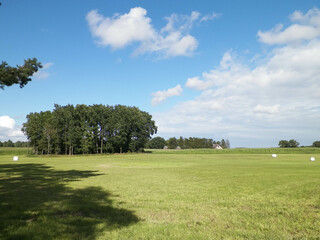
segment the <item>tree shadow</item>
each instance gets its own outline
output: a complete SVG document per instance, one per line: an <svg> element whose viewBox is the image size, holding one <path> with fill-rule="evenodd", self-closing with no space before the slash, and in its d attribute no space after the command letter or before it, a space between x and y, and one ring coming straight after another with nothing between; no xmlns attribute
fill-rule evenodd
<svg viewBox="0 0 320 240"><path fill-rule="evenodd" d="M139 220L133 212L125 209L115 207L110 197L110 193L99 187L89 187L81 189L74 189L66 186L66 183L72 181L78 181L82 179L99 175L99 173L92 171L57 171L43 164L8 164L4 165L0 165L0 239L44 239L48 240L53 239L95 239L104 231L125 227L138 222Z"/></svg>

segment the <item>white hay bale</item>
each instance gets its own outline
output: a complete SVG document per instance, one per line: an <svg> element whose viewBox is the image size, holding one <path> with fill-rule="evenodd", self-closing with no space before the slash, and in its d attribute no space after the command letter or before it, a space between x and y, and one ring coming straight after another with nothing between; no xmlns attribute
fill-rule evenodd
<svg viewBox="0 0 320 240"><path fill-rule="evenodd" d="M315 161L315 157L311 157L310 160L311 161Z"/></svg>
<svg viewBox="0 0 320 240"><path fill-rule="evenodd" d="M272 157L275 158L278 156L276 154L272 154Z"/></svg>
<svg viewBox="0 0 320 240"><path fill-rule="evenodd" d="M18 156L14 156L13 159L13 161L18 161L19 159L19 157Z"/></svg>

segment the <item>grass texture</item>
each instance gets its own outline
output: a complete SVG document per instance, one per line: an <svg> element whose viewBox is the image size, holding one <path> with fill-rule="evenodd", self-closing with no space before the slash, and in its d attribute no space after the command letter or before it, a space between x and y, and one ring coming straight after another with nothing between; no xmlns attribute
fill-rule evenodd
<svg viewBox="0 0 320 240"><path fill-rule="evenodd" d="M6 150L6 154L0 154L0 239L163 239L320 239L320 156L319 152L279 153L277 158L272 158L270 153L265 154L252 152L231 154L227 151L212 154L204 150L162 151L155 151L150 154L128 154L84 156L54 156L32 157L25 155L19 156L19 161L13 163L12 158L17 153ZM309 162L311 156L316 158L315 162Z"/></svg>

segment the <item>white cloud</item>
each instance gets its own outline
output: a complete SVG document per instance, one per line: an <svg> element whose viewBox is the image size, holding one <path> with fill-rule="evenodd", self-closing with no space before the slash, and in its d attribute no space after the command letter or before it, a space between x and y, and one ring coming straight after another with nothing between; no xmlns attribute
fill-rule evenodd
<svg viewBox="0 0 320 240"><path fill-rule="evenodd" d="M160 49L165 49L166 55L167 57L174 56L191 56L198 45L198 43L196 39L190 35L184 36L182 37L179 33L172 34L160 43ZM145 51L155 51L152 48L148 50L146 48Z"/></svg>
<svg viewBox="0 0 320 240"><path fill-rule="evenodd" d="M256 113L263 113L272 114L279 113L280 109L280 105L278 103L277 105L271 106L266 106L258 105L252 110Z"/></svg>
<svg viewBox="0 0 320 240"><path fill-rule="evenodd" d="M176 86L176 87L166 90L161 91L157 91L157 92L151 94L154 96L152 100L152 106L157 105L166 100L167 98L175 96L180 96L183 90L181 86L179 85Z"/></svg>
<svg viewBox="0 0 320 240"><path fill-rule="evenodd" d="M199 22L216 18L212 15L202 17L205 18L200 20L201 13L193 11L190 16L173 14L170 16L165 18L167 21L167 25L158 32L151 24L151 19L147 15L147 11L143 8L137 7L132 9L127 13L122 15L117 14L110 18L102 16L97 10L93 10L88 13L86 18L93 36L97 39L98 44L105 46L109 46L114 49L118 49L123 48L135 42L141 45L134 51L134 55L149 53L155 53L165 58L179 56L192 56L198 45L198 41L190 33L191 30L195 21Z"/></svg>
<svg viewBox="0 0 320 240"><path fill-rule="evenodd" d="M203 16L200 21L202 22L205 21L211 20L217 18L221 16L221 14L213 12L212 14Z"/></svg>
<svg viewBox="0 0 320 240"><path fill-rule="evenodd" d="M98 38L98 43L102 45L106 46L110 45L113 49L121 48L133 42L138 41L146 41L155 38L155 33L151 24L151 19L146 16L147 12L145 9L138 7L131 9L128 14L119 15L115 15L111 18L105 18L96 11L98 10L93 10L88 13L86 18L88 22L91 31L94 37Z"/></svg>
<svg viewBox="0 0 320 240"><path fill-rule="evenodd" d="M47 79L50 75L51 74L47 71L53 66L53 63L49 62L44 64L43 63L43 67L37 71L37 72L33 74L33 77L38 80L45 79Z"/></svg>
<svg viewBox="0 0 320 240"><path fill-rule="evenodd" d="M19 141L26 141L26 137L24 135L21 130L21 126L16 125L16 123L14 119L8 116L0 116L0 141L4 141L11 140L14 142Z"/></svg>
<svg viewBox="0 0 320 240"><path fill-rule="evenodd" d="M214 69L209 72L205 72L201 75L204 80L200 80L198 76L192 78L188 78L186 83L186 87L192 88L198 90L204 90L208 89L212 87L220 87L234 81L235 78L239 79L242 78L241 81L247 81L241 77L245 76L250 70L248 68L235 61L230 50L224 54L221 60L218 68Z"/></svg>
<svg viewBox="0 0 320 240"><path fill-rule="evenodd" d="M15 120L11 118L8 116L1 116L0 119L0 127L4 128L13 129L13 128L15 125Z"/></svg>
<svg viewBox="0 0 320 240"><path fill-rule="evenodd" d="M307 41L275 48L265 56L261 55L258 60L241 60L231 51L226 52L222 58L219 66L198 76L187 78L185 86L200 91L200 95L188 101L180 102L167 112L153 114L158 127L158 134L165 137L176 136L203 136L217 138L228 138L233 146L253 146L257 147L276 146L279 140L292 138L296 139L302 144L312 144L320 135L319 121L320 113L320 40L316 37ZM303 21L312 21L306 16L295 13L293 18Z"/></svg>
<svg viewBox="0 0 320 240"><path fill-rule="evenodd" d="M305 14L299 11L294 12L289 19L294 23L285 29L283 29L283 24L279 24L275 27L268 31L262 32L264 31L258 31L258 36L260 41L269 44L279 44L296 43L303 40L310 40L320 36L320 10L314 7Z"/></svg>
<svg viewBox="0 0 320 240"><path fill-rule="evenodd" d="M207 89L213 85L210 82L201 80L197 77L192 77L194 78L188 78L186 85L186 87L192 88L198 90L203 90Z"/></svg>

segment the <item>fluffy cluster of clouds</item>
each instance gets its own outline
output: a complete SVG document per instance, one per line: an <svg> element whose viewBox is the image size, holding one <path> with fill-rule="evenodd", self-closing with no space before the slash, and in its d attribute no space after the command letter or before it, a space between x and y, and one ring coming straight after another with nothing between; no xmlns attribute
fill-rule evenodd
<svg viewBox="0 0 320 240"><path fill-rule="evenodd" d="M279 24L270 30L265 32L261 31L258 32L258 36L260 41L271 45L276 44L298 43L304 40L311 40L315 38L320 36L320 9L314 8L309 10L305 15L300 11L296 11L290 16L290 20L294 23L285 29L283 29L283 24Z"/></svg>
<svg viewBox="0 0 320 240"><path fill-rule="evenodd" d="M166 100L167 98L175 96L180 96L183 91L181 85L177 85L176 87L161 91L158 91L154 93L152 93L153 97L152 101L152 105L154 106L159 104Z"/></svg>
<svg viewBox="0 0 320 240"><path fill-rule="evenodd" d="M259 41L269 44L283 44L272 49L272 53L261 57L257 60L244 62L232 51L226 52L217 67L207 72L203 72L201 76L194 76L187 79L185 87L199 91L199 96L191 100L178 103L168 112L154 114L160 133L167 136L178 135L205 135L215 137L222 136L232 140L236 146L246 145L253 146L260 146L259 142L269 146L276 146L279 140L289 138L302 139L308 144L312 144L320 135L319 121L320 117L320 48L319 30L320 22L320 11L315 8L304 14L297 11L290 16L293 24L284 29L277 27L270 30L258 32ZM303 30L303 35L299 30Z"/></svg>
<svg viewBox="0 0 320 240"><path fill-rule="evenodd" d="M26 139L24 135L21 131L21 126L16 125L16 123L14 119L8 116L0 116L0 141L3 141L12 140L13 142L18 141L26 141Z"/></svg>
<svg viewBox="0 0 320 240"><path fill-rule="evenodd" d="M179 56L191 56L197 48L198 42L194 36L190 35L190 31L195 22L201 22L213 19L219 16L219 14L214 13L210 15L201 16L199 12L193 11L190 16L173 14L170 16L165 18L167 22L166 26L157 31L151 24L151 19L147 17L147 13L146 9L139 7L131 8L128 13L122 14L116 14L112 17L105 17L96 10L91 11L87 14L86 19L90 28L92 35L97 39L97 43L103 46L109 46L113 49L118 49L123 48L133 43L138 43L139 45L134 52L134 55L149 53L155 53L165 58Z"/></svg>

